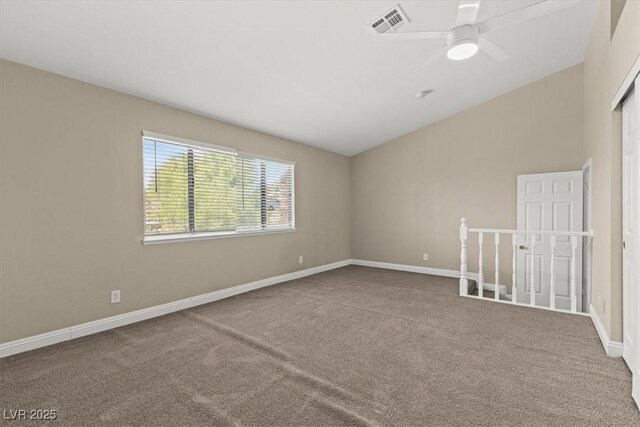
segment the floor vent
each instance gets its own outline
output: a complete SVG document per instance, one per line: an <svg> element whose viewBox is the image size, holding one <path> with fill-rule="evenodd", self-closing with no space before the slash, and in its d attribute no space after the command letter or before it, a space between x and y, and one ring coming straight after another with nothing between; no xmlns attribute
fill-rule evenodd
<svg viewBox="0 0 640 427"><path fill-rule="evenodd" d="M395 31L407 22L411 22L409 20L402 10L398 4L395 7L373 22L370 26L376 33L384 33L392 31L396 32Z"/></svg>

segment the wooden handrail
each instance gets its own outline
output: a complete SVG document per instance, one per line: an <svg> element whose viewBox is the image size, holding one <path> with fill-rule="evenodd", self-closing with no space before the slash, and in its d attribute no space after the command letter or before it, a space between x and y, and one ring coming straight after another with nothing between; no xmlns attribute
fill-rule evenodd
<svg viewBox="0 0 640 427"><path fill-rule="evenodd" d="M593 230L586 232L578 232L556 231L543 231L523 230L501 229L468 228L467 232L484 233L513 234L541 235L569 236L583 237L587 237L592 238L594 234Z"/></svg>

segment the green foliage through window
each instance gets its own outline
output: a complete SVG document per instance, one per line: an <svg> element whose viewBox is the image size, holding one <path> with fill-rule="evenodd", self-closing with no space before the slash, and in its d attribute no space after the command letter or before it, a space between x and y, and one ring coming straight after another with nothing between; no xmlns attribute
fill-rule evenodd
<svg viewBox="0 0 640 427"><path fill-rule="evenodd" d="M260 231L293 227L293 166L288 163L266 160L250 156L160 141L144 137L143 141L144 161L144 189L145 235L210 232L233 232Z"/></svg>

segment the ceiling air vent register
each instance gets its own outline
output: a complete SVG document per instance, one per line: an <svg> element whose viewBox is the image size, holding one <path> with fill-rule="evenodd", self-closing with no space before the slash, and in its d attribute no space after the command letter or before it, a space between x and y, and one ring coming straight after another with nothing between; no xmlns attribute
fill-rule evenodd
<svg viewBox="0 0 640 427"><path fill-rule="evenodd" d="M402 10L399 5L397 5L386 13L374 21L370 26L372 30L378 33L395 32L398 28L402 27L405 23L410 22L409 20Z"/></svg>

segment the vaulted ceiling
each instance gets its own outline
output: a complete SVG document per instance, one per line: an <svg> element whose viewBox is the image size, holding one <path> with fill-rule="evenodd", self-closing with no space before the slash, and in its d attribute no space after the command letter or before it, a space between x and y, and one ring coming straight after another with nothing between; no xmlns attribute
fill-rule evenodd
<svg viewBox="0 0 640 427"><path fill-rule="evenodd" d="M595 1L580 1L561 11L485 34L512 57L498 64L481 53L465 61L450 61L444 57L408 73L413 66L441 44L442 40L381 41L367 25L398 3L411 21L399 31L448 30L456 24L458 1L352 1L72 2L0 1L0 57L159 102L193 112L350 156L449 116L582 61L597 6ZM478 22L532 4L537 1L484 1L480 3ZM415 95L426 88L434 92L420 100Z"/></svg>

